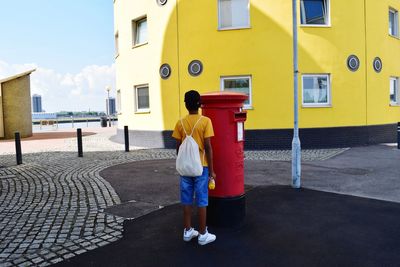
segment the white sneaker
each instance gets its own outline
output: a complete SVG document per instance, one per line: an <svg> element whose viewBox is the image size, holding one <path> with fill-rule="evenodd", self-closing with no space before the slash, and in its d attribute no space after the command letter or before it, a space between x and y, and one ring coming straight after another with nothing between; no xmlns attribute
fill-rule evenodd
<svg viewBox="0 0 400 267"><path fill-rule="evenodd" d="M193 228L192 228L189 230L184 229L183 240L187 242L191 241L191 239L198 236L199 234L200 233Z"/></svg>
<svg viewBox="0 0 400 267"><path fill-rule="evenodd" d="M205 245L209 243L214 242L216 239L216 235L209 233L207 229L205 234L200 234L198 238L198 244L201 245Z"/></svg>

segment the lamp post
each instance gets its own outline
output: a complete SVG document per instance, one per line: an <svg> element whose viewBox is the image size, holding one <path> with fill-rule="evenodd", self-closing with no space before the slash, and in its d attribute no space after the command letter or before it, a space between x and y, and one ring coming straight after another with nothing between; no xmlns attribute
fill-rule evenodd
<svg viewBox="0 0 400 267"><path fill-rule="evenodd" d="M298 46L297 23L297 0L292 0L293 32L293 59L294 81L294 130L292 144L292 187L296 188L300 188L301 184L301 146L299 136L298 111L298 71L299 73L298 66Z"/></svg>
<svg viewBox="0 0 400 267"><path fill-rule="evenodd" d="M110 112L110 92L111 88L112 87L108 86L106 88L107 93L108 93L106 106L107 112L108 121L109 123L109 127L111 127Z"/></svg>

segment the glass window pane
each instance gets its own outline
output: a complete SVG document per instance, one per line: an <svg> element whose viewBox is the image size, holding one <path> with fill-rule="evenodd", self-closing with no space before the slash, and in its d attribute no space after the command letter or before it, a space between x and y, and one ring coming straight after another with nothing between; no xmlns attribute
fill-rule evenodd
<svg viewBox="0 0 400 267"><path fill-rule="evenodd" d="M302 24L315 24L320 25L327 24L327 5L326 0L301 0L301 20Z"/></svg>
<svg viewBox="0 0 400 267"><path fill-rule="evenodd" d="M249 97L244 103L245 105L249 105L250 103L250 82L249 78L240 78L236 79L224 79L224 86L223 90L234 92L243 93L249 96Z"/></svg>
<svg viewBox="0 0 400 267"><path fill-rule="evenodd" d="M305 76L307 77L303 77L303 103L308 104L328 104L328 80L326 76Z"/></svg>
<svg viewBox="0 0 400 267"><path fill-rule="evenodd" d="M137 107L139 109L149 109L149 96L148 87L140 87L142 88L137 88L137 102L138 100Z"/></svg>
<svg viewBox="0 0 400 267"><path fill-rule="evenodd" d="M121 102L121 92L119 91L117 91L117 109L118 113L121 113L122 109Z"/></svg>
<svg viewBox="0 0 400 267"><path fill-rule="evenodd" d="M221 28L240 27L245 27L249 26L249 0L219 0L219 5L220 19L219 23Z"/></svg>
<svg viewBox="0 0 400 267"><path fill-rule="evenodd" d="M393 35L394 36L398 36L398 12L395 10L389 10L389 34Z"/></svg>
<svg viewBox="0 0 400 267"><path fill-rule="evenodd" d="M139 44L147 42L147 19L143 19L143 20L138 21L136 25L137 25L136 30L136 40L135 44Z"/></svg>
<svg viewBox="0 0 400 267"><path fill-rule="evenodd" d="M390 102L393 103L397 103L397 98L398 90L397 81L399 80L395 79L391 79L390 82Z"/></svg>
<svg viewBox="0 0 400 267"><path fill-rule="evenodd" d="M118 55L119 53L119 36L117 33L115 36L115 55Z"/></svg>
<svg viewBox="0 0 400 267"><path fill-rule="evenodd" d="M389 11L389 34L394 35L393 33L394 17L394 13L391 11Z"/></svg>

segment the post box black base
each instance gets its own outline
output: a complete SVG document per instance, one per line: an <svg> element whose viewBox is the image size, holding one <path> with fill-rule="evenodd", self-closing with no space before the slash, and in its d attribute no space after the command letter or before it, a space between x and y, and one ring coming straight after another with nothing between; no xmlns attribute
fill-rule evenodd
<svg viewBox="0 0 400 267"><path fill-rule="evenodd" d="M207 208L207 224L211 226L224 227L239 227L243 225L245 217L245 194L237 197L217 198L219 197L209 197L209 204Z"/></svg>

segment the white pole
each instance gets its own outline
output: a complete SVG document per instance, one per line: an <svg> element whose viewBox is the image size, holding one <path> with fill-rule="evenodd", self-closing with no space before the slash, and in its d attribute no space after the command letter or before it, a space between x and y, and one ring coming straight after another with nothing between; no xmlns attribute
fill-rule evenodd
<svg viewBox="0 0 400 267"><path fill-rule="evenodd" d="M110 112L110 98L109 94L111 89L110 85L109 87L108 85L106 89L108 94L107 97L107 104L106 106L107 110L107 114L109 127L111 127Z"/></svg>
<svg viewBox="0 0 400 267"><path fill-rule="evenodd" d="M297 188L301 188L301 146L299 136L298 111L298 50L298 46L297 23L297 0L292 0L293 25L293 58L294 80L294 130L292 144L292 187Z"/></svg>

